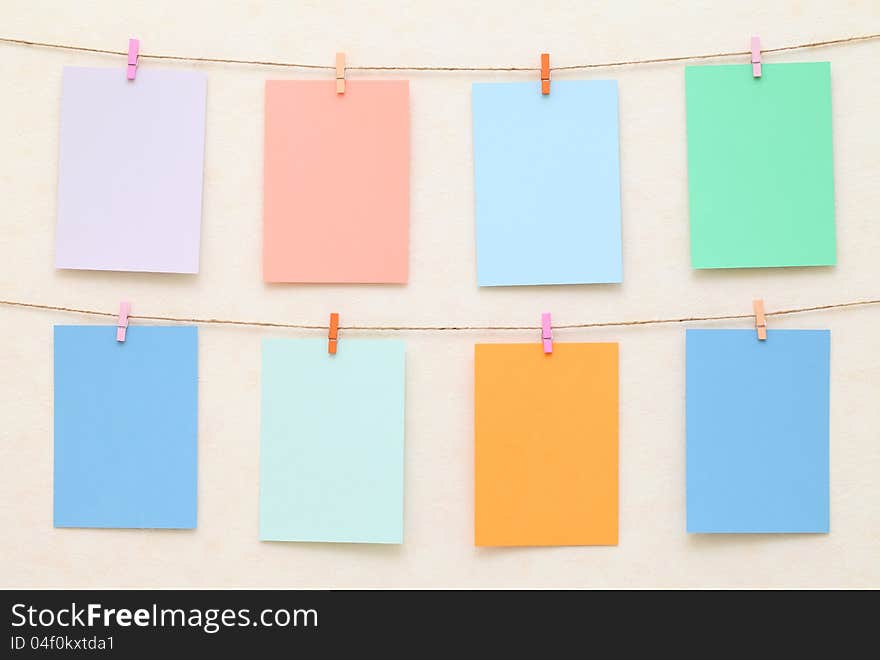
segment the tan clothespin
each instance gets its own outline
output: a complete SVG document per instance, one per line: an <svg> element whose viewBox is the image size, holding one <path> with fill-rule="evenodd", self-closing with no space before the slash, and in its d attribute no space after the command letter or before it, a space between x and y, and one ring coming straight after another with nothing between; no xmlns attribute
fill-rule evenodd
<svg viewBox="0 0 880 660"><path fill-rule="evenodd" d="M541 53L541 85L542 95L549 95L550 91L550 59L549 53Z"/></svg>
<svg viewBox="0 0 880 660"><path fill-rule="evenodd" d="M753 300L753 308L755 316L755 321L758 339L762 341L767 340L767 324L764 307L764 303L762 299Z"/></svg>
<svg viewBox="0 0 880 660"><path fill-rule="evenodd" d="M341 52L336 52L336 90L337 94L345 94L345 54Z"/></svg>

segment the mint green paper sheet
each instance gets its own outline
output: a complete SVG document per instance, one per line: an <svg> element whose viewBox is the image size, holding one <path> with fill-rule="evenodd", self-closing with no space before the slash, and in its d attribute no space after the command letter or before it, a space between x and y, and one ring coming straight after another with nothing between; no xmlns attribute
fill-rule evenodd
<svg viewBox="0 0 880 660"><path fill-rule="evenodd" d="M764 64L761 78L752 77L751 65L689 66L685 70L692 267L696 269L835 265L836 253L832 142L830 62Z"/></svg>
<svg viewBox="0 0 880 660"><path fill-rule="evenodd" d="M260 467L260 539L266 541L343 542L353 543L403 543L405 353L403 341L341 339L336 356L328 354L326 339L265 339L262 346L262 411Z"/></svg>

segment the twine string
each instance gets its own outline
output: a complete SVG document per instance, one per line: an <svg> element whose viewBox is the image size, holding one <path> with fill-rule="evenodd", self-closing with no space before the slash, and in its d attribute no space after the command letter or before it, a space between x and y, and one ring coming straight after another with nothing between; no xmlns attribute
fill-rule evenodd
<svg viewBox="0 0 880 660"><path fill-rule="evenodd" d="M339 330L378 332L448 332L541 330L541 324L531 325L340 325ZM141 315L129 314L129 319L201 325L219 325L278 328L308 330L328 330L329 326L321 324L293 323L257 320L246 320L158 315ZM577 329L679 324L755 318L753 314L744 313L740 314L708 315L638 320L629 320L554 324L553 329ZM112 318L118 317L118 313L98 310L11 300L0 300L0 305L27 309ZM771 317L880 305L880 298L767 311L764 316Z"/></svg>
<svg viewBox="0 0 880 660"><path fill-rule="evenodd" d="M143 59L245 65L335 71L335 65L326 65L276 60L232 58L143 53L138 56ZM580 70L712 59L751 55L749 50L650 58L555 66L551 66L551 71L561 71ZM540 71L540 67L524 66L454 66L386 65L348 65L345 70L354 71L446 72L531 72ZM127 50L106 49L18 38L0 37L0 43L106 55L127 56ZM802 43L770 48L762 48L762 53L772 53L833 46L880 39L880 33L844 37L835 39Z"/></svg>

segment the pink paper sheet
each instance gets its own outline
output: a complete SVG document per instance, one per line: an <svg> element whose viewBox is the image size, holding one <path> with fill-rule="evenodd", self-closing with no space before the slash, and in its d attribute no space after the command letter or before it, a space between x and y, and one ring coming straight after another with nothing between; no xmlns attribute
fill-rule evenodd
<svg viewBox="0 0 880 660"><path fill-rule="evenodd" d="M270 282L331 283L406 283L408 273L409 175L409 90L407 81L346 81L345 94L336 94L335 81L266 81L264 197L264 280Z"/></svg>

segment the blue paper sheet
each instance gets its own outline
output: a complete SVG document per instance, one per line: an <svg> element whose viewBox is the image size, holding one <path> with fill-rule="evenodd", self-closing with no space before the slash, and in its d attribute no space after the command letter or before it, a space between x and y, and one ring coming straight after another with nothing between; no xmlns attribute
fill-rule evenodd
<svg viewBox="0 0 880 660"><path fill-rule="evenodd" d="M196 327L129 327L125 343L116 342L116 326L55 326L54 355L55 390L54 431L54 527L192 528L196 526L197 482L198 341Z"/></svg>
<svg viewBox="0 0 880 660"><path fill-rule="evenodd" d="M618 97L616 80L552 81L550 95L541 95L540 82L516 83L478 83L473 85L473 130L478 284L482 286L599 283L622 282L621 226L618 129Z"/></svg>
<svg viewBox="0 0 880 660"><path fill-rule="evenodd" d="M268 339L263 341L260 506L260 540L402 544L405 368L403 341L342 339L336 355L328 354L326 339Z"/></svg>
<svg viewBox="0 0 880 660"><path fill-rule="evenodd" d="M825 330L769 330L767 341L758 341L755 330L688 330L686 375L687 437L687 532L722 533L827 533L829 528L829 398L830 332Z"/></svg>

